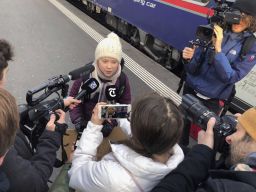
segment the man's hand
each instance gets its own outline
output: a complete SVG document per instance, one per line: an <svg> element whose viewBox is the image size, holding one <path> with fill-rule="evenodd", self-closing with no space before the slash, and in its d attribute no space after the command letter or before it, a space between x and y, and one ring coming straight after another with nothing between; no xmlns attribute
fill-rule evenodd
<svg viewBox="0 0 256 192"><path fill-rule="evenodd" d="M68 97L64 99L63 98L64 105L65 107L69 107L69 109L73 109L74 108L79 104L81 103L81 100L74 99L73 97Z"/></svg>
<svg viewBox="0 0 256 192"><path fill-rule="evenodd" d="M55 131L56 126L55 124L56 116L55 114L51 114L50 119L46 126L46 129L50 131ZM60 124L64 124L65 122L65 112L60 109L59 109L55 111L59 117L58 121L56 121Z"/></svg>
<svg viewBox="0 0 256 192"><path fill-rule="evenodd" d="M206 131L202 130L198 133L198 144L203 144L211 148L212 150L214 146L214 135L213 128L215 124L216 120L216 119L212 117L212 119L211 117L207 124L207 128Z"/></svg>
<svg viewBox="0 0 256 192"><path fill-rule="evenodd" d="M182 56L184 59L190 59L188 60L192 59L193 56L195 51L195 46L193 46L193 48L186 47L183 49Z"/></svg>

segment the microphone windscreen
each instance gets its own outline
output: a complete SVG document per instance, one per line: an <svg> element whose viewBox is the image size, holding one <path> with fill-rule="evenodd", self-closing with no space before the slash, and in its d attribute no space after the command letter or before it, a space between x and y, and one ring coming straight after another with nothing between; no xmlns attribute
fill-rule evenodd
<svg viewBox="0 0 256 192"><path fill-rule="evenodd" d="M88 76L93 70L94 72L95 67L90 63L91 64L86 64L85 66L81 67L70 72L69 73L70 77L71 75L71 80L74 80L79 79L79 78Z"/></svg>
<svg viewBox="0 0 256 192"><path fill-rule="evenodd" d="M99 86L99 82L94 78L91 78L89 79L83 84L81 88L82 90L86 90L87 94L94 93L92 92L96 91Z"/></svg>
<svg viewBox="0 0 256 192"><path fill-rule="evenodd" d="M92 92L96 91L99 86L99 82L94 78L92 78L88 79L81 87L81 90L77 95L75 98L76 99L82 99L80 98L84 97L84 95L94 93Z"/></svg>
<svg viewBox="0 0 256 192"><path fill-rule="evenodd" d="M117 99L117 92L118 94L117 87L114 85L110 85L106 87L105 92L106 97L108 101L113 101Z"/></svg>

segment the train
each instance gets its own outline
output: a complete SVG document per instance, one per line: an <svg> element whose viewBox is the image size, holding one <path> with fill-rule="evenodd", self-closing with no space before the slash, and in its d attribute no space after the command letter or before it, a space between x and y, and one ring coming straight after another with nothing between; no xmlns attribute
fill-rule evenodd
<svg viewBox="0 0 256 192"><path fill-rule="evenodd" d="M105 24L117 32L120 36L145 53L157 62L169 70L178 74L182 69L181 55L182 49L195 39L196 29L201 25L208 24L209 17L213 15L216 7L222 3L232 4L232 0L204 0L72 0L80 3L84 8L88 12L103 20ZM236 84L237 93L230 106L231 111L236 112L242 112L251 107L256 105L256 67L254 67L250 73L243 79Z"/></svg>

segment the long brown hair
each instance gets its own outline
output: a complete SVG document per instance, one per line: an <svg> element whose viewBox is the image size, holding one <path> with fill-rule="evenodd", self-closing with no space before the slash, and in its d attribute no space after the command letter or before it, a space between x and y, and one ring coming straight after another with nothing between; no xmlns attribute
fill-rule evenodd
<svg viewBox="0 0 256 192"><path fill-rule="evenodd" d="M19 116L17 107L15 99L9 92L1 88L0 89L0 157L2 157L13 143L16 133L17 128L18 130L19 124Z"/></svg>
<svg viewBox="0 0 256 192"><path fill-rule="evenodd" d="M139 99L132 105L131 125L131 129L132 135L131 139L125 142L125 144L140 154L145 156L150 157L154 154L162 154L172 149L172 148L178 141L181 135L183 126L183 119L181 114L179 110L175 104L171 99L162 97L158 94L154 93L155 94L150 94Z"/></svg>

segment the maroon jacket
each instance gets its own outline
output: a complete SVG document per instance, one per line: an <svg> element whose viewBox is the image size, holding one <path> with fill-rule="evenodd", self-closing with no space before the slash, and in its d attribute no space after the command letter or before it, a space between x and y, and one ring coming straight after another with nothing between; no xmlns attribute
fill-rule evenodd
<svg viewBox="0 0 256 192"><path fill-rule="evenodd" d="M83 119L87 122L91 119L92 111L98 101L99 93L97 93L93 98L87 99L86 99L80 104L72 110L70 112L70 117L73 124L75 124L82 119ZM125 86L124 90L122 94L117 100L116 102L122 104L130 104L131 102L131 93L129 81L127 76L126 76L124 72L121 72L124 74L125 78ZM81 79L76 80L73 84L69 95L73 97L75 97L78 93L83 81L82 77ZM119 88L120 86L120 76L117 80L115 85Z"/></svg>

